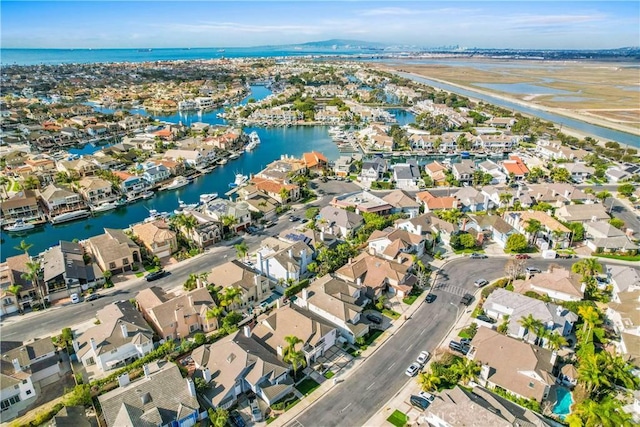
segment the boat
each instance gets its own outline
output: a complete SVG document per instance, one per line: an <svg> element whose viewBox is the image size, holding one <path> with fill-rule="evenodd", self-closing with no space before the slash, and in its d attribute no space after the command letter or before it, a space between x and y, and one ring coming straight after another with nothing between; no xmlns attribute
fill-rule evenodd
<svg viewBox="0 0 640 427"><path fill-rule="evenodd" d="M146 200L151 198L155 195L154 192L150 191L147 191L141 194L142 198Z"/></svg>
<svg viewBox="0 0 640 427"><path fill-rule="evenodd" d="M180 199L178 199L179 207L181 210L186 209L192 209L196 208L198 204L187 204L183 201Z"/></svg>
<svg viewBox="0 0 640 427"><path fill-rule="evenodd" d="M257 143L254 142L254 141L250 141L245 148L246 153L251 151L257 147Z"/></svg>
<svg viewBox="0 0 640 427"><path fill-rule="evenodd" d="M236 159L240 157L240 154L237 152L231 152L233 153L229 155L229 159Z"/></svg>
<svg viewBox="0 0 640 427"><path fill-rule="evenodd" d="M220 165L224 165L229 161L225 158L218 160L217 164L218 163Z"/></svg>
<svg viewBox="0 0 640 427"><path fill-rule="evenodd" d="M256 131L252 131L249 135L250 142L254 143L257 145L261 143L260 137Z"/></svg>
<svg viewBox="0 0 640 427"><path fill-rule="evenodd" d="M16 222L11 225L4 227L4 230L10 232L17 232L29 230L35 228L35 225L31 223L26 222L22 219L17 219Z"/></svg>
<svg viewBox="0 0 640 427"><path fill-rule="evenodd" d="M85 209L80 209L82 210L73 211L60 214L54 217L50 217L50 222L54 225L79 219L86 218L90 216L90 212Z"/></svg>
<svg viewBox="0 0 640 427"><path fill-rule="evenodd" d="M167 190L172 190L180 188L185 186L190 183L189 182L186 178L182 176L179 176L176 178L169 184L164 188Z"/></svg>
<svg viewBox="0 0 640 427"><path fill-rule="evenodd" d="M242 185L248 181L248 177L246 175L240 174L236 174L235 176L235 180L234 182L229 184L230 189L231 188L234 188Z"/></svg>
<svg viewBox="0 0 640 427"><path fill-rule="evenodd" d="M112 201L114 202L105 202L99 205L90 207L92 212L96 213L103 212L111 210L118 208L121 204L116 201Z"/></svg>
<svg viewBox="0 0 640 427"><path fill-rule="evenodd" d="M218 197L218 193L211 193L209 194L201 194L200 197L200 203L202 203L204 204L217 198Z"/></svg>

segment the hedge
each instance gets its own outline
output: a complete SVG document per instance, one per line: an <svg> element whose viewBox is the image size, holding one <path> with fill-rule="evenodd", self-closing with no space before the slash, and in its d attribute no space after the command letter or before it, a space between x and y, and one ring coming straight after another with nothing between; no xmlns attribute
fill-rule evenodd
<svg viewBox="0 0 640 427"><path fill-rule="evenodd" d="M309 279L305 279L290 287L285 290L285 296L289 297L296 294L302 290L303 289L309 286Z"/></svg>

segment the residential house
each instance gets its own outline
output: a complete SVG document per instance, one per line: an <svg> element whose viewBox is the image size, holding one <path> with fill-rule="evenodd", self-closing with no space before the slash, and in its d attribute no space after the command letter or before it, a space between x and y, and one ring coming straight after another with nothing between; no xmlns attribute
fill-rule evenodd
<svg viewBox="0 0 640 427"><path fill-rule="evenodd" d="M73 293L80 293L88 288L103 284L105 280L102 272L98 266L92 262L85 262L85 252L83 247L77 243L65 241L60 241L58 246L53 246L42 253L43 283L51 301L67 298Z"/></svg>
<svg viewBox="0 0 640 427"><path fill-rule="evenodd" d="M153 331L145 321L141 313L128 301L123 301L110 304L99 310L96 315L100 323L93 326L73 338L73 347L79 360L86 369L96 375L100 375L110 370L122 367L147 354L153 350Z"/></svg>
<svg viewBox="0 0 640 427"><path fill-rule="evenodd" d="M279 296L273 293L274 282L270 281L267 275L262 273L258 270L238 260L232 260L215 267L213 267L207 279L207 282L225 288L236 288L241 290L241 302L240 307L253 307L258 305L266 300L273 295Z"/></svg>
<svg viewBox="0 0 640 427"><path fill-rule="evenodd" d="M595 172L594 168L586 165L585 163L578 162L576 163L562 163L557 166L563 168L569 171L572 181L577 183L581 183L591 178L591 177Z"/></svg>
<svg viewBox="0 0 640 427"><path fill-rule="evenodd" d="M545 294L554 299L564 301L581 301L584 297L585 286L582 282L580 276L564 268L555 268L545 272L536 274L524 280L517 280L513 283L515 291L523 294L529 291L533 291L543 295Z"/></svg>
<svg viewBox="0 0 640 427"><path fill-rule="evenodd" d="M376 230L372 233L367 242L369 252L373 255L377 255L388 260L395 260L403 253L413 254L418 257L424 256L424 251L427 241L426 236L411 233L401 228L388 228L384 230Z"/></svg>
<svg viewBox="0 0 640 427"><path fill-rule="evenodd" d="M593 204L595 200L595 196L587 193L571 184L563 183L554 183L552 184L528 184L526 193L534 200L539 203L545 202L559 208L563 207L564 205L583 204L589 205ZM590 206L584 207L589 210Z"/></svg>
<svg viewBox="0 0 640 427"><path fill-rule="evenodd" d="M191 378L183 378L177 365L170 362L158 361L143 367L144 377L131 381L127 372L118 378L119 387L98 397L107 427L136 426L166 426L187 427L194 426L200 418L200 406L197 398L195 386Z"/></svg>
<svg viewBox="0 0 640 427"><path fill-rule="evenodd" d="M459 231L458 225L441 220L432 213L426 213L414 218L397 220L394 227L403 229L411 233L421 235L432 234L434 237L434 244L439 240L449 246L451 236Z"/></svg>
<svg viewBox="0 0 640 427"><path fill-rule="evenodd" d="M144 180L153 185L168 180L171 176L170 172L167 167L161 164L160 165L150 164L144 168L144 171L141 176Z"/></svg>
<svg viewBox="0 0 640 427"><path fill-rule="evenodd" d="M22 190L7 199L2 201L0 205L3 220L7 222L14 221L18 219L28 220L33 219L40 219L42 215L37 199L35 191L31 190Z"/></svg>
<svg viewBox="0 0 640 427"><path fill-rule="evenodd" d="M370 187L372 182L377 181L382 179L388 168L386 160L379 158L375 158L371 160L367 160L363 161L362 168L360 173L358 179L365 187Z"/></svg>
<svg viewBox="0 0 640 427"><path fill-rule="evenodd" d="M214 156L213 154L205 155L197 149L168 149L163 155L163 159L179 162L182 162L189 167L195 168L200 167L204 167L213 160Z"/></svg>
<svg viewBox="0 0 640 427"><path fill-rule="evenodd" d="M80 158L75 160L61 160L56 163L57 171L64 172L69 175L76 174L82 177L91 176L95 175L100 169L98 165L94 162L92 157L87 156L87 157Z"/></svg>
<svg viewBox="0 0 640 427"><path fill-rule="evenodd" d="M506 175L516 181L520 181L524 180L529 171L523 160L519 156L511 155L508 160L504 160L502 163L503 169Z"/></svg>
<svg viewBox="0 0 640 427"><path fill-rule="evenodd" d="M354 156L341 156L335 161L333 170L336 176L341 177L345 177L350 176L350 174L356 170L354 163Z"/></svg>
<svg viewBox="0 0 640 427"><path fill-rule="evenodd" d="M397 261L386 259L364 252L351 260L335 272L336 277L349 282L358 284L367 288L367 295L375 299L387 291L391 293L396 294L401 298L409 294L413 287L417 282L417 278L409 272L412 262L411 257L401 254L398 256Z"/></svg>
<svg viewBox="0 0 640 427"><path fill-rule="evenodd" d="M488 237L489 237L502 248L504 248L509 237L515 234L519 234L516 230L499 216L495 215L468 215L469 220L466 224L467 229L473 229L480 233L486 233Z"/></svg>
<svg viewBox="0 0 640 427"><path fill-rule="evenodd" d="M326 157L321 153L314 151L308 153L304 153L302 157L306 166L308 170L317 171L322 171L326 169L328 165L328 161Z"/></svg>
<svg viewBox="0 0 640 427"><path fill-rule="evenodd" d="M310 229L299 230L294 228L292 229L284 230L278 235L278 239L290 244L293 244L299 241L304 242L315 254L320 246L326 247L333 250L338 244L342 242L338 237L322 229L318 230Z"/></svg>
<svg viewBox="0 0 640 427"><path fill-rule="evenodd" d="M445 197L438 197L434 195L428 191L423 191L416 194L416 201L422 204L426 213L438 210L448 210L455 209L459 208L459 201L454 197L447 196Z"/></svg>
<svg viewBox="0 0 640 427"><path fill-rule="evenodd" d="M80 180L78 184L78 190L88 204L96 206L104 202L109 202L118 198L118 194L113 189L111 182L105 180L97 177L85 177Z"/></svg>
<svg viewBox="0 0 640 427"><path fill-rule="evenodd" d="M326 206L320 210L317 224L327 228L331 234L339 235L346 238L354 234L360 227L364 225L364 221L362 216L344 209L340 209L332 206Z"/></svg>
<svg viewBox="0 0 640 427"><path fill-rule="evenodd" d="M615 293L614 300L607 305L606 316L613 327L615 333L619 335L620 340L614 343L620 353L626 355L635 366L640 367L640 288L634 285L629 287L624 291ZM626 275L631 278L631 274Z"/></svg>
<svg viewBox="0 0 640 427"><path fill-rule="evenodd" d="M355 213L358 214L365 212L383 215L389 214L393 210L393 206L388 203L383 199L365 190L349 193L336 196L331 200L330 205L338 208L347 209L351 207L355 209Z"/></svg>
<svg viewBox="0 0 640 427"><path fill-rule="evenodd" d="M473 180L473 176L476 169L474 162L471 160L463 160L459 163L454 163L451 168L454 178L461 184L471 184Z"/></svg>
<svg viewBox="0 0 640 427"><path fill-rule="evenodd" d="M207 318L207 312L216 306L208 290L202 286L179 296L165 291L156 286L139 291L136 297L138 307L144 318L153 328L159 337L165 340L179 340L187 337L196 332L201 331L208 333L217 329L217 320L213 318Z"/></svg>
<svg viewBox="0 0 640 427"><path fill-rule="evenodd" d="M577 315L562 306L532 298L518 293L512 292L502 288L498 288L490 294L482 306L485 314L499 322L506 321L508 326L506 334L515 338L524 339L535 344L539 339L534 330L528 330L521 325L522 319L531 316L542 323L546 331L568 337L572 332L574 325L578 319Z"/></svg>
<svg viewBox="0 0 640 427"><path fill-rule="evenodd" d="M120 189L125 196L129 197L133 197L146 191L150 186L150 182L140 176L136 176L125 172L117 171L113 173L123 180L120 185Z"/></svg>
<svg viewBox="0 0 640 427"><path fill-rule="evenodd" d="M140 223L135 225L131 229L133 233L145 247L150 255L160 258L168 257L178 249L177 237L177 233L171 230L165 220Z"/></svg>
<svg viewBox="0 0 640 427"><path fill-rule="evenodd" d="M493 178L490 184L492 185L505 184L507 181L508 175L501 170L501 166L491 160L486 160L478 164L478 170L479 170L486 174L490 174Z"/></svg>
<svg viewBox="0 0 640 427"><path fill-rule="evenodd" d="M92 427L92 423L87 416L86 411L84 406L78 405L80 406L65 406L53 417L47 427Z"/></svg>
<svg viewBox="0 0 640 427"><path fill-rule="evenodd" d="M454 193L453 197L458 200L460 206L462 211L465 212L472 211L470 212L485 211L491 209L493 205L492 201L482 192L470 186L464 187Z"/></svg>
<svg viewBox="0 0 640 427"><path fill-rule="evenodd" d="M510 127L516 123L516 119L512 117L492 117L485 123L488 125L493 126L497 128L503 128L510 129Z"/></svg>
<svg viewBox="0 0 640 427"><path fill-rule="evenodd" d="M406 164L395 164L393 167L393 178L396 183L396 187L400 189L411 190L416 190L420 176L419 168L417 162L409 160Z"/></svg>
<svg viewBox="0 0 640 427"><path fill-rule="evenodd" d="M239 331L223 338L212 344L206 344L195 349L191 355L196 367L196 374L204 379L208 383L214 382L201 397L211 407L228 409L236 403L241 395L252 392L270 406L293 390L293 380L288 376L289 368L257 340L252 335L249 327L245 326L243 331Z"/></svg>
<svg viewBox="0 0 640 427"><path fill-rule="evenodd" d="M241 201L234 202L226 199L214 199L205 206L203 212L218 222L223 223L223 219L226 217L231 219L233 223L228 227L236 232L245 229L251 224L251 217L248 203Z"/></svg>
<svg viewBox="0 0 640 427"><path fill-rule="evenodd" d="M50 216L53 216L62 213L76 210L85 207L85 203L82 199L79 194L62 187L60 187L55 184L50 184L45 189L40 191L40 196Z"/></svg>
<svg viewBox="0 0 640 427"><path fill-rule="evenodd" d="M597 222L591 221L584 223L586 241L586 245L594 252L629 252L638 251L639 246L631 241L628 235L606 222Z"/></svg>
<svg viewBox="0 0 640 427"><path fill-rule="evenodd" d="M119 121L118 120L118 125L124 130L128 132L144 128L149 122L148 118L138 114L130 115Z"/></svg>
<svg viewBox="0 0 640 427"><path fill-rule="evenodd" d="M556 210L556 217L564 222L579 222L585 224L588 222L607 221L611 218L610 217L605 207L601 204L584 204L580 205L566 205Z"/></svg>
<svg viewBox="0 0 640 427"><path fill-rule="evenodd" d="M23 275L28 272L27 263L32 260L26 253L11 257L7 257L5 261L0 264L0 316L14 313L31 306L32 303L39 301L39 295L37 290L32 282L23 278ZM16 296L8 290L13 286L20 286L19 291Z"/></svg>
<svg viewBox="0 0 640 427"><path fill-rule="evenodd" d="M613 166L608 168L605 172L605 176L609 182L613 183L617 183L621 181L625 180L631 177L630 174L620 167L616 166Z"/></svg>
<svg viewBox="0 0 640 427"><path fill-rule="evenodd" d="M293 157L294 156L281 155L280 159L276 160L269 164L268 164L266 168L256 174L255 177L283 182L297 175L303 175L308 171L304 160Z"/></svg>
<svg viewBox="0 0 640 427"><path fill-rule="evenodd" d="M350 283L330 275L325 275L312 282L308 288L302 290L294 302L297 306L323 319L336 326L343 340L353 344L357 338L364 336L369 330L369 324L361 321L363 308L369 300L365 295L366 289L355 283Z"/></svg>
<svg viewBox="0 0 640 427"><path fill-rule="evenodd" d="M567 227L546 213L539 211L522 211L518 212L505 212L503 216L504 220L522 234L523 234L537 246L543 250L558 248L567 248L569 244L569 240L571 232ZM533 235L526 230L532 220L538 221L541 225L541 230Z"/></svg>
<svg viewBox="0 0 640 427"><path fill-rule="evenodd" d="M553 160L567 160L582 159L585 155L590 154L586 151L581 149L573 149L567 146L563 146L560 141L551 141L542 139L537 141L536 146L536 154L544 159Z"/></svg>
<svg viewBox="0 0 640 427"><path fill-rule="evenodd" d="M546 349L511 338L485 327L480 327L471 342L471 349L467 355L469 359L478 362L481 366L481 372L478 381L481 385L490 388L499 387L516 396L541 402L548 397L551 388L555 382L555 378L552 373L556 363L556 353Z"/></svg>
<svg viewBox="0 0 640 427"><path fill-rule="evenodd" d="M271 198L276 200L282 204L295 201L299 199L301 194L300 187L285 180L275 180L258 177L254 177L250 180L258 190L263 192ZM283 197L286 191L286 197Z"/></svg>
<svg viewBox="0 0 640 427"><path fill-rule="evenodd" d="M622 292L640 290L640 271L632 267L615 265L606 265L606 271L607 277L613 288L612 291L612 301L619 302L617 295Z"/></svg>
<svg viewBox="0 0 640 427"><path fill-rule="evenodd" d="M402 213L406 214L411 218L418 217L420 204L412 197L403 190L395 190L384 196L382 200L392 206L391 213Z"/></svg>
<svg viewBox="0 0 640 427"><path fill-rule="evenodd" d="M432 180L435 186L442 186L446 184L446 173L449 169L447 167L436 161L433 161L425 166L425 170L427 174Z"/></svg>
<svg viewBox="0 0 640 427"><path fill-rule="evenodd" d="M337 327L320 316L295 305L288 305L274 311L257 325L252 331L252 336L263 346L281 358L284 356L284 350L288 345L285 337L294 336L302 340L300 348L304 354L308 366L312 365L318 358L322 356L334 345L339 335Z"/></svg>
<svg viewBox="0 0 640 427"><path fill-rule="evenodd" d="M498 151L510 150L518 144L519 138L518 136L502 134L494 134L492 131L487 133L481 133L476 139L475 137L474 146L479 146L485 149L485 150Z"/></svg>
<svg viewBox="0 0 640 427"><path fill-rule="evenodd" d="M308 274L307 266L312 261L313 251L303 242L297 242L293 244L289 244L275 239L263 239L262 246L256 253L256 268L262 274L275 281L298 281L304 278Z"/></svg>
<svg viewBox="0 0 640 427"><path fill-rule="evenodd" d="M277 200L270 197L261 192L258 191L256 187L252 185L248 185L241 188L238 193L247 204L250 211L262 215L262 219L268 220L275 217L277 208L280 204Z"/></svg>
<svg viewBox="0 0 640 427"><path fill-rule="evenodd" d="M190 210L183 213L187 216L193 216L196 220L196 226L192 229L188 229L183 226L179 226L180 232L187 237L187 239L193 242L200 248L206 248L222 240L223 226L222 222L213 218L212 216L195 210Z"/></svg>
<svg viewBox="0 0 640 427"><path fill-rule="evenodd" d="M88 239L83 244L86 251L92 255L102 270L104 271L108 270L115 274L130 271L134 263L141 262L140 248L121 230L104 228L105 233Z"/></svg>

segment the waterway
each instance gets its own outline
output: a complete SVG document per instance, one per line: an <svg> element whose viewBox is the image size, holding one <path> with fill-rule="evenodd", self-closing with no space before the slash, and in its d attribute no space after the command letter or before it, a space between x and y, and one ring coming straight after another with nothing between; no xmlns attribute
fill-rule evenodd
<svg viewBox="0 0 640 427"><path fill-rule="evenodd" d="M456 86L432 80L407 73L401 72L397 72L403 77L437 88L463 95L468 97L482 100L501 107L538 117L556 124L560 124L572 129L588 134L593 135L606 141L614 141L631 146L640 148L640 137L635 135L603 127L588 123L575 119L559 115L535 108L529 107L494 96L488 95L471 90L460 88Z"/></svg>

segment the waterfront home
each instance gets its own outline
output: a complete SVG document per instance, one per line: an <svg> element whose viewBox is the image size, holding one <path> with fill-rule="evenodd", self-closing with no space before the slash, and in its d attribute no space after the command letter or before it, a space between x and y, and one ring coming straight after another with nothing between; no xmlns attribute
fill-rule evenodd
<svg viewBox="0 0 640 427"><path fill-rule="evenodd" d="M216 306L208 290L202 286L179 296L171 293L167 293L161 288L155 286L141 291L136 296L137 305L145 320L151 325L159 337L165 340L179 340L199 331L208 333L217 329L218 323L216 317L208 318L207 313Z"/></svg>
<svg viewBox="0 0 640 427"><path fill-rule="evenodd" d="M510 155L508 160L504 160L502 163L503 170L507 176L508 175L510 179L512 178L516 181L520 181L524 180L529 172L528 168L520 157L514 155Z"/></svg>
<svg viewBox="0 0 640 427"><path fill-rule="evenodd" d="M484 173L492 176L493 178L490 184L492 185L505 184L507 180L508 175L504 173L501 169L500 165L490 160L485 160L477 165L478 169Z"/></svg>
<svg viewBox="0 0 640 427"><path fill-rule="evenodd" d="M544 273L538 273L523 280L515 280L513 283L515 291L524 295L528 291L533 291L539 294L546 295L554 299L564 301L579 301L583 299L586 286L582 281L580 275L573 273L569 270L562 268L552 268Z"/></svg>
<svg viewBox="0 0 640 427"><path fill-rule="evenodd" d="M50 217L54 216L61 213L68 212L80 209L86 206L80 195L63 187L53 184L51 184L39 191L42 200Z"/></svg>
<svg viewBox="0 0 640 427"><path fill-rule="evenodd" d="M144 245L151 257L156 256L160 258L168 257L178 249L177 236L176 232L172 231L163 219L158 221L154 221L136 224L131 229L133 233L140 241Z"/></svg>
<svg viewBox="0 0 640 427"><path fill-rule="evenodd" d="M151 164L144 166L144 171L141 176L141 177L152 185L160 183L170 178L170 173L168 169L163 165L159 165Z"/></svg>
<svg viewBox="0 0 640 427"><path fill-rule="evenodd" d="M266 274L261 273L258 269L239 260L233 260L212 268L207 280L208 283L225 288L236 288L241 290L240 301L239 306L243 308L254 307L258 305L272 295L272 291L275 283L270 281Z"/></svg>
<svg viewBox="0 0 640 427"><path fill-rule="evenodd" d="M457 209L459 206L459 201L454 197L446 196L448 197L439 197L435 196L428 191L424 191L416 194L416 201L422 204L426 213L438 210L446 210Z"/></svg>
<svg viewBox="0 0 640 427"><path fill-rule="evenodd" d="M281 155L280 159L274 161L267 165L268 166L256 174L255 177L272 180L277 180L284 181L289 179L296 175L304 175L308 171L304 160L295 158L294 156Z"/></svg>
<svg viewBox="0 0 640 427"><path fill-rule="evenodd" d="M257 109L251 113L248 119L251 121L265 122L273 122L283 124L292 124L304 118L302 112L296 110L284 109L287 105L283 105L272 108L261 108Z"/></svg>
<svg viewBox="0 0 640 427"><path fill-rule="evenodd" d="M492 117L485 123L488 125L493 126L497 128L504 128L508 130L516 123L516 119L512 117Z"/></svg>
<svg viewBox="0 0 640 427"><path fill-rule="evenodd" d="M108 371L122 367L147 354L153 350L153 332L140 313L128 300L109 304L95 314L100 323L85 330L78 335L74 335L73 346L78 359L91 376L100 376Z"/></svg>
<svg viewBox="0 0 640 427"><path fill-rule="evenodd" d="M584 163L580 162L574 163L562 163L558 165L558 167L566 169L570 174L572 181L576 183L581 183L586 180L590 179L595 172L595 168L588 166Z"/></svg>
<svg viewBox="0 0 640 427"><path fill-rule="evenodd" d="M396 188L407 190L416 190L420 176L419 168L417 162L410 160L405 164L395 164L393 167L393 179L396 183Z"/></svg>
<svg viewBox="0 0 640 427"><path fill-rule="evenodd" d="M354 156L348 156L342 155L335 161L333 170L336 176L341 177L346 177L351 175L351 173L356 171L354 163L355 159Z"/></svg>
<svg viewBox="0 0 640 427"><path fill-rule="evenodd" d="M446 173L449 169L447 167L436 161L433 161L425 166L425 170L428 176L432 179L434 186L442 186L446 184Z"/></svg>
<svg viewBox="0 0 640 427"><path fill-rule="evenodd" d="M194 243L201 248L206 248L222 240L223 226L221 222L206 214L195 210L184 211L184 215L194 217L196 220L196 226L193 228L187 228L181 225L177 225L179 231L190 241Z"/></svg>
<svg viewBox="0 0 640 427"><path fill-rule="evenodd" d="M337 327L320 316L308 310L303 309L295 305L288 305L274 311L257 325L252 331L252 335L259 343L282 359L288 344L285 337L295 336L303 341L299 346L304 355L308 367L317 361L317 359L325 354L336 342L338 331Z"/></svg>
<svg viewBox="0 0 640 427"><path fill-rule="evenodd" d="M1 157L5 163L8 168L13 169L25 165L26 160L28 160L29 156L26 152L18 150L13 151Z"/></svg>
<svg viewBox="0 0 640 427"><path fill-rule="evenodd" d="M544 159L551 160L572 160L576 159L581 160L585 155L590 154L586 151L581 149L573 149L567 146L563 146L560 141L553 141L541 139L536 142L536 154Z"/></svg>
<svg viewBox="0 0 640 427"><path fill-rule="evenodd" d="M367 160L363 161L362 168L360 173L357 179L366 187L371 187L372 182L380 180L387 171L388 166L386 160L381 158L375 158L371 160Z"/></svg>
<svg viewBox="0 0 640 427"><path fill-rule="evenodd" d="M571 184L565 183L553 183L551 184L527 184L527 190L522 193L529 195L529 196L538 203L543 202L549 203L553 206L560 208L565 205L575 204L579 203L589 205L595 203L595 196L587 193ZM585 209L590 209L590 207L585 207Z"/></svg>
<svg viewBox="0 0 640 427"><path fill-rule="evenodd" d="M340 209L332 206L326 206L320 210L317 221L318 225L327 228L331 234L339 235L345 238L353 235L358 229L364 225L364 220L362 216L344 209Z"/></svg>
<svg viewBox="0 0 640 427"><path fill-rule="evenodd" d="M481 371L477 382L490 389L499 387L518 397L542 402L548 395L555 382L555 378L552 373L556 363L556 353L503 335L488 328L480 327L471 342L471 348L466 357L481 364Z"/></svg>
<svg viewBox="0 0 640 427"><path fill-rule="evenodd" d="M191 149L170 149L163 153L163 160L169 160L179 162L183 162L187 166L192 168L201 167L205 167L213 159L208 159L207 156L203 155L200 151Z"/></svg>
<svg viewBox="0 0 640 427"><path fill-rule="evenodd" d="M0 397L3 422L7 422L23 414L25 410L34 404L43 387L56 382L62 378L63 374L59 357L50 337L46 337L26 343L7 341L3 341L2 352L0 359Z"/></svg>
<svg viewBox="0 0 640 427"><path fill-rule="evenodd" d="M357 338L364 336L369 332L369 324L361 321L363 308L369 300L365 295L366 289L359 284L350 283L327 274L314 280L308 288L304 289L298 294L294 304L304 310L308 311L313 315L318 316L337 328L342 338L337 338L338 341L346 341L353 344Z"/></svg>
<svg viewBox="0 0 640 427"><path fill-rule="evenodd" d="M224 218L230 218L234 221L228 227L235 232L246 229L251 223L251 217L248 203L242 201L234 202L227 199L215 199L212 201L208 202L204 208L203 212L218 222L223 223Z"/></svg>
<svg viewBox="0 0 640 427"><path fill-rule="evenodd" d="M112 183L101 178L95 177L85 177L80 180L77 185L79 193L81 194L87 203L96 206L102 203L115 200L118 196L118 194L114 192Z"/></svg>
<svg viewBox="0 0 640 427"><path fill-rule="evenodd" d="M528 341L533 344L542 344L546 339L538 337L535 330L527 330L521 323L522 319L531 316L542 323L546 331L568 337L572 332L574 325L578 319L577 315L562 306L536 299L501 288L498 288L490 294L482 306L486 315L499 321L497 323L507 322L507 335Z"/></svg>
<svg viewBox="0 0 640 427"><path fill-rule="evenodd" d="M418 234L414 234L402 229L388 228L384 230L375 230L371 235L367 241L368 245L368 251L373 255L377 255L388 260L396 260L403 253L413 254L418 257L422 257L427 243L426 237Z"/></svg>
<svg viewBox="0 0 640 427"><path fill-rule="evenodd" d="M301 241L291 244L275 239L263 239L261 248L256 251L256 269L261 273L273 280L285 282L292 281L296 282L303 279L308 273L307 267L312 260L314 252L308 245Z"/></svg>
<svg viewBox="0 0 640 427"><path fill-rule="evenodd" d="M511 235L519 234L516 230L499 216L497 215L467 215L469 219L466 225L466 230L474 230L482 234L487 233L494 242L504 249L506 242Z"/></svg>
<svg viewBox="0 0 640 427"><path fill-rule="evenodd" d="M481 134L476 138L474 138L478 146L486 150L494 151L498 151L509 150L517 146L519 139L517 136L512 135L498 134L492 134Z"/></svg>
<svg viewBox="0 0 640 427"><path fill-rule="evenodd" d="M33 283L23 278L22 275L28 272L26 264L32 259L26 254L22 254L11 257L7 257L5 261L0 264L0 316L11 314L30 306L31 303L38 300L38 293ZM8 290L13 286L20 286L19 290L16 295Z"/></svg>
<svg viewBox="0 0 640 427"><path fill-rule="evenodd" d="M196 371L195 375L204 379L207 384L214 383L200 396L210 407L228 409L236 403L239 397L248 392L253 392L269 406L293 391L293 382L288 375L289 367L281 361L258 341L251 333L249 327L245 326L243 330L225 337L212 344L206 344L195 349L191 355L195 365Z"/></svg>
<svg viewBox="0 0 640 427"><path fill-rule="evenodd" d="M115 274L131 271L134 263L141 263L140 248L121 230L104 228L104 234L92 237L84 241L83 245L88 253L92 255L102 270L106 271L108 270Z"/></svg>
<svg viewBox="0 0 640 427"><path fill-rule="evenodd" d="M304 161L306 168L311 171L317 171L321 172L327 168L328 162L327 158L321 153L314 151L307 153L303 153L302 158Z"/></svg>
<svg viewBox="0 0 640 427"><path fill-rule="evenodd" d="M132 175L126 172L117 171L113 173L122 180L120 188L124 195L132 197L144 192L150 185L149 181L139 176Z"/></svg>
<svg viewBox="0 0 640 427"><path fill-rule="evenodd" d="M419 210L420 204L406 192L398 189L391 192L381 199L392 206L391 212L392 214L399 213L403 213L409 216L409 218L413 218L419 215Z"/></svg>
<svg viewBox="0 0 640 427"><path fill-rule="evenodd" d="M383 199L366 190L356 192L348 193L336 196L330 202L331 206L343 209L346 209L350 207L355 209L355 213L359 214L363 212L374 213L382 215L389 214L394 207Z"/></svg>
<svg viewBox="0 0 640 427"><path fill-rule="evenodd" d="M89 262L85 262L85 253L83 247L77 243L65 241L60 241L59 245L51 247L42 253L43 284L47 291L50 301L68 298L70 294L75 293L79 294L91 287L103 284L105 280L99 266L89 260Z"/></svg>
<svg viewBox="0 0 640 427"><path fill-rule="evenodd" d="M100 169L99 166L94 163L92 156L87 156L82 158L74 160L61 160L56 163L56 166L58 171L67 173L69 175L75 173L82 177L95 175L98 171Z"/></svg>
<svg viewBox="0 0 640 427"><path fill-rule="evenodd" d="M299 199L301 194L299 186L288 182L284 180L267 179L259 177L253 177L251 181L257 190L264 192L266 195L282 204L295 201Z"/></svg>
<svg viewBox="0 0 640 427"><path fill-rule="evenodd" d="M579 222L586 225L589 222L604 222L609 221L610 217L605 206L599 203L589 204L566 205L556 210L556 217L564 222Z"/></svg>
<svg viewBox="0 0 640 427"><path fill-rule="evenodd" d="M200 406L197 398L195 386L191 378L183 378L177 365L173 363L164 361L159 361L143 366L144 377L130 382L129 374L125 373L118 378L118 387L98 397L103 413L107 427L134 426L194 426L200 417Z"/></svg>
<svg viewBox="0 0 640 427"><path fill-rule="evenodd" d="M505 212L503 218L507 223L515 228L520 233L525 235L529 240L533 240L533 244L543 250L557 248L567 248L569 244L569 239L572 232L567 227L546 213L539 211L520 211L518 212ZM535 220L540 223L542 229L534 234L526 231L530 222Z"/></svg>
<svg viewBox="0 0 640 427"><path fill-rule="evenodd" d="M358 284L367 288L367 296L373 298L377 298L386 292L394 294L401 298L407 296L418 279L414 275L410 273L410 268L412 264L411 256L400 253L397 258L397 261L383 258L363 252L354 259L350 259L349 262L340 268L335 273L336 277L349 282Z"/></svg>
<svg viewBox="0 0 640 427"><path fill-rule="evenodd" d="M118 124L124 131L129 132L136 130L142 129L149 123L150 119L147 117L137 114L127 116L123 119L117 122Z"/></svg>
<svg viewBox="0 0 640 427"><path fill-rule="evenodd" d="M0 206L2 213L2 219L4 223L12 222L18 219L26 220L43 217L37 199L36 192L32 190L21 190L6 200L3 200Z"/></svg>
<svg viewBox="0 0 640 427"><path fill-rule="evenodd" d="M626 234L622 231L605 222L590 221L584 223L586 242L587 247L594 252L629 252L638 251L639 246L630 240L630 233Z"/></svg>
<svg viewBox="0 0 640 427"><path fill-rule="evenodd" d="M469 212L486 211L492 208L493 204L489 198L485 194L471 186L467 186L460 189L453 193L453 197L458 200L460 208L463 212Z"/></svg>

